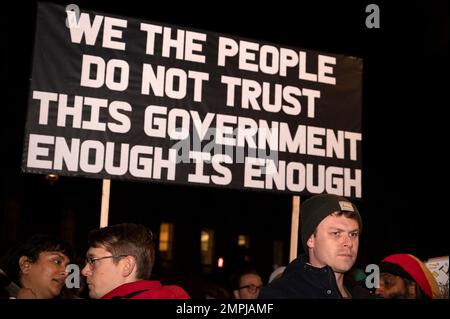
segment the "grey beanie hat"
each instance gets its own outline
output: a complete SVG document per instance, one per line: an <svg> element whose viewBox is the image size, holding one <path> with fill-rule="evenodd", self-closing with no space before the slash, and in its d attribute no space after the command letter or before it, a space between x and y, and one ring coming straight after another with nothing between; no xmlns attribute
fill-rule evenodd
<svg viewBox="0 0 450 319"><path fill-rule="evenodd" d="M306 253L308 252L307 246L307 242L310 237L315 231L320 222L332 213L335 212L343 212L347 211L351 212L355 212L359 226L360 232L362 228L362 221L358 210L354 204L344 197L331 194L322 194L311 197L301 205L300 216L301 242Z"/></svg>

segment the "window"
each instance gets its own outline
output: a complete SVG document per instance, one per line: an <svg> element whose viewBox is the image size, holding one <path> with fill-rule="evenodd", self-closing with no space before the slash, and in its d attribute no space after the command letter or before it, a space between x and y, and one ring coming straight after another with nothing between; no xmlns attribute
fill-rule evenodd
<svg viewBox="0 0 450 319"><path fill-rule="evenodd" d="M238 234L238 246L244 248L249 248L250 246L249 236L248 235L244 235L240 234L239 236Z"/></svg>
<svg viewBox="0 0 450 319"><path fill-rule="evenodd" d="M203 229L201 232L201 236L200 241L201 263L204 265L212 265L213 263L213 258L214 236L214 231L209 229Z"/></svg>
<svg viewBox="0 0 450 319"><path fill-rule="evenodd" d="M163 222L160 225L159 242L159 246L160 258L166 260L172 260L173 258L173 243L174 231L174 227L173 223L169 223Z"/></svg>

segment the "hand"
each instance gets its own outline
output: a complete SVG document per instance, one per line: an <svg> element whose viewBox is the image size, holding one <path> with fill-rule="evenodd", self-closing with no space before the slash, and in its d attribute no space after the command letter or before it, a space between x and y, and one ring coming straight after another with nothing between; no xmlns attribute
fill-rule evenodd
<svg viewBox="0 0 450 319"><path fill-rule="evenodd" d="M37 297L35 293L34 293L32 289L28 288L21 288L18 292L16 298L19 299L37 299Z"/></svg>

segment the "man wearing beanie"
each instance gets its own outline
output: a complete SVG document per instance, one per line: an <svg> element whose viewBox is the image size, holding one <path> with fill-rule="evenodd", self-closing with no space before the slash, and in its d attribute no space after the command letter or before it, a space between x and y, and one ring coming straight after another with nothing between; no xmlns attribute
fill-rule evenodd
<svg viewBox="0 0 450 319"><path fill-rule="evenodd" d="M360 215L354 204L344 197L329 194L315 195L304 202L301 207L300 218L300 228L301 242L306 253L293 261L288 265L282 277L262 289L258 298L267 299L324 298L332 299L351 298L370 298L369 292L361 287L344 283L344 274L351 269L356 260L362 223Z"/></svg>
<svg viewBox="0 0 450 319"><path fill-rule="evenodd" d="M435 279L424 263L414 256L409 254L395 254L384 258L380 264L380 287L376 289L376 294L387 299L434 299L439 298L440 294L439 288Z"/></svg>

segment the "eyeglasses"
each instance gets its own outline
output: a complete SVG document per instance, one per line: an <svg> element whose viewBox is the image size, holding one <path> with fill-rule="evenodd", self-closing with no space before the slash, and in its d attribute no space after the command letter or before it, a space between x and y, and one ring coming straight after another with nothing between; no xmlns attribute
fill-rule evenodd
<svg viewBox="0 0 450 319"><path fill-rule="evenodd" d="M118 259L125 257L129 255L120 255L116 256L112 255L113 256L97 257L93 257L87 256L85 260L86 264L88 264L91 270L95 268L95 263L96 261L111 258L120 258Z"/></svg>
<svg viewBox="0 0 450 319"><path fill-rule="evenodd" d="M249 285L242 286L237 289L241 290L239 289L244 289L244 288L248 289L249 292L253 294L255 293L262 288L263 288L263 285L257 286L253 284L249 284Z"/></svg>

